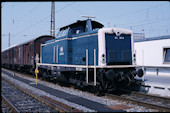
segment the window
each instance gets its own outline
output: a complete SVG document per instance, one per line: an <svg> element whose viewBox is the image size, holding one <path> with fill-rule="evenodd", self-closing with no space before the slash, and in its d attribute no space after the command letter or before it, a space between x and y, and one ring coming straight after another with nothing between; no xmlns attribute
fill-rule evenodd
<svg viewBox="0 0 170 113"><path fill-rule="evenodd" d="M71 34L76 35L84 32L85 30L83 26L77 26L79 27L75 27L71 29Z"/></svg>
<svg viewBox="0 0 170 113"><path fill-rule="evenodd" d="M80 30L76 30L76 34L79 34L80 32Z"/></svg>
<svg viewBox="0 0 170 113"><path fill-rule="evenodd" d="M62 30L62 32L61 36L65 36L66 34L66 30Z"/></svg>
<svg viewBox="0 0 170 113"><path fill-rule="evenodd" d="M59 37L60 33L60 31L59 31L56 36Z"/></svg>
<svg viewBox="0 0 170 113"><path fill-rule="evenodd" d="M58 32L57 37L61 37L63 32L63 30L62 30Z"/></svg>
<svg viewBox="0 0 170 113"><path fill-rule="evenodd" d="M170 63L170 48L163 48L163 63Z"/></svg>
<svg viewBox="0 0 170 113"><path fill-rule="evenodd" d="M64 29L60 31L59 32L57 35L57 37L59 37L67 35L69 28L65 28L67 29Z"/></svg>

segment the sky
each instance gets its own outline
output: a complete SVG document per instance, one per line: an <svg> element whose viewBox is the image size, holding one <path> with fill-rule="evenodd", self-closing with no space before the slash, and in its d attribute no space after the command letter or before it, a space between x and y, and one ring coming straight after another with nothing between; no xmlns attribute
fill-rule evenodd
<svg viewBox="0 0 170 113"><path fill-rule="evenodd" d="M83 20L87 19L80 16L85 15L97 17L91 19L102 23L106 27L114 27L130 29L135 33L144 33L146 38L155 37L159 36L170 35L170 1L67 1L61 2L55 1L55 23L56 35L59 28L73 23L79 20ZM9 47L9 36L10 38L10 47L27 41L38 37L42 35L50 35L51 9L51 1L42 2L36 1L38 2L1 2L1 51Z"/></svg>

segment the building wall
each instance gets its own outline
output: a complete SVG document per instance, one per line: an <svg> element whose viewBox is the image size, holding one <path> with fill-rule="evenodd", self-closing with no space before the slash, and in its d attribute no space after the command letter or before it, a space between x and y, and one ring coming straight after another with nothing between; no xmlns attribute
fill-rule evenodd
<svg viewBox="0 0 170 113"><path fill-rule="evenodd" d="M134 44L135 49L136 53L136 63L137 65L152 66L163 66L170 67L170 64L164 64L163 61L163 48L166 47L170 47L170 39L163 39L161 40L154 40L150 41L136 42Z"/></svg>
<svg viewBox="0 0 170 113"><path fill-rule="evenodd" d="M163 39L159 38L161 39L151 40L140 41L134 42L134 48L136 55L136 65L143 66L145 67L145 74L156 75L166 75L170 76L170 63L164 63L164 59L163 48L167 48L166 47L170 48L170 38Z"/></svg>

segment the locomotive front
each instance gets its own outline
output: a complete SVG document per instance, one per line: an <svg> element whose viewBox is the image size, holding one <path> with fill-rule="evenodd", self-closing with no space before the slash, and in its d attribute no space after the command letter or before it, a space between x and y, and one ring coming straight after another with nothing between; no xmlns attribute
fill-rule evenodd
<svg viewBox="0 0 170 113"><path fill-rule="evenodd" d="M98 31L98 41L99 47L98 45L99 51L99 66L103 67L107 65L132 65L133 59L132 61L133 45L132 31L126 29L118 28L103 28Z"/></svg>
<svg viewBox="0 0 170 113"><path fill-rule="evenodd" d="M141 69L137 71L136 72L135 65L135 57L133 45L133 34L131 30L129 30L121 28L103 28L98 30L98 52L99 50L98 59L98 64L101 68L98 73L100 79L99 79L101 84L102 82L103 89L105 89L109 91L112 91L119 87L129 86L130 84L134 82L134 78L136 75L136 74L140 77L144 76L143 75L143 71Z"/></svg>

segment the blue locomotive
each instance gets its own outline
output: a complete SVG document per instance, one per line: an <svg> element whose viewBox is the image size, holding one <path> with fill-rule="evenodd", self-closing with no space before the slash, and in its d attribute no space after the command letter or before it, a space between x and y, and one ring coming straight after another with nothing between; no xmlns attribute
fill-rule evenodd
<svg viewBox="0 0 170 113"><path fill-rule="evenodd" d="M137 74L140 78L144 75L142 69L136 70L135 62L135 58L133 42L133 34L131 30L120 28L106 28L100 23L96 21L89 19L84 20L79 20L72 24L60 28L56 38L52 40L47 41L41 44L40 59L40 63L37 63L39 71L39 75L48 78L52 78L62 82L74 84L80 87L88 86L90 85L95 86L98 90L107 91L113 91L117 88L127 86L136 81L134 78Z"/></svg>

